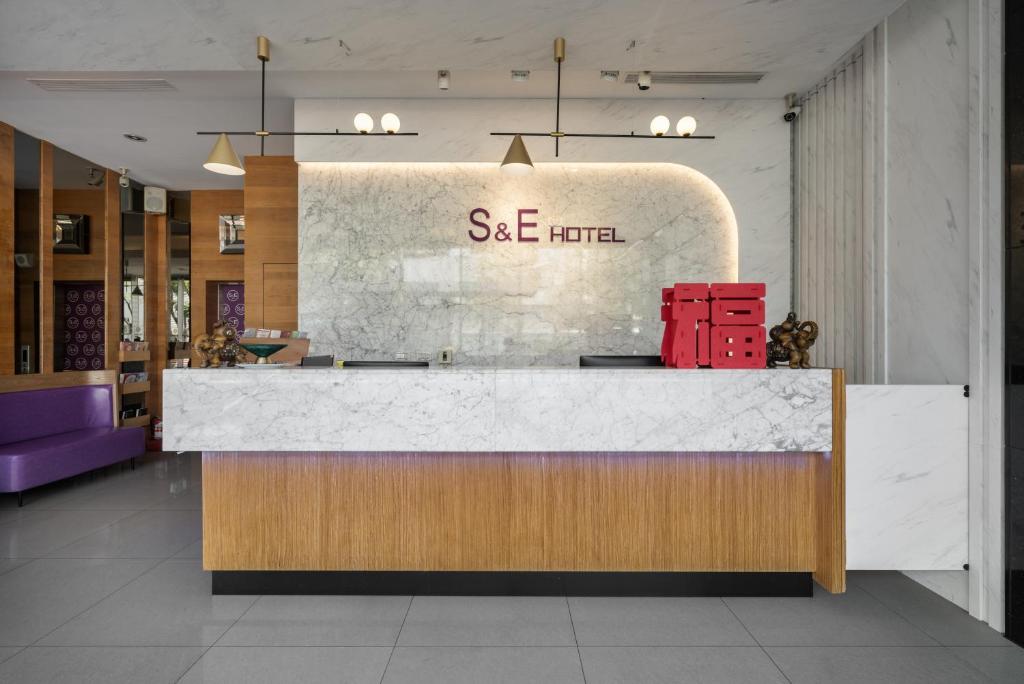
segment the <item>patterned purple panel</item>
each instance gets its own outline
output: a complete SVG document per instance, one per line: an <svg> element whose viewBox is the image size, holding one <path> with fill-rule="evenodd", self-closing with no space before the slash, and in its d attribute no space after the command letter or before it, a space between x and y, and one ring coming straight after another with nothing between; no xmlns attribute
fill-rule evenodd
<svg viewBox="0 0 1024 684"><path fill-rule="evenodd" d="M63 322L64 338L64 353L63 370L99 370L104 368L104 288L102 284L71 284L62 286L64 290Z"/></svg>
<svg viewBox="0 0 1024 684"><path fill-rule="evenodd" d="M244 284L237 283L233 284L218 284L218 317L232 324L240 335L244 331L245 323Z"/></svg>

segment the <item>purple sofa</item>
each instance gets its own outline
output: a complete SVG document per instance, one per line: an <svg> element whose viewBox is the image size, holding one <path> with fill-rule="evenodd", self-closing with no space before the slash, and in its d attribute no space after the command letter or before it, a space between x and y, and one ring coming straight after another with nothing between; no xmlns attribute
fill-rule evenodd
<svg viewBox="0 0 1024 684"><path fill-rule="evenodd" d="M109 385L87 385L0 393L0 492L19 493L18 502L22 506L22 491L142 455L145 450L145 433L143 428L118 428L113 425L113 387Z"/></svg>

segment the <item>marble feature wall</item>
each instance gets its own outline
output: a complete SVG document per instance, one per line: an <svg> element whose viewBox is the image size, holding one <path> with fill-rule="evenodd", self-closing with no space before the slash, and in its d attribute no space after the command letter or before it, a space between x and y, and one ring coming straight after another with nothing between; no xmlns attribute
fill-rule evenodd
<svg viewBox="0 0 1024 684"><path fill-rule="evenodd" d="M344 359L393 359L398 352L409 358L435 357L442 348L453 347L457 366L576 366L580 354L656 354L661 341L660 289L679 280L728 282L737 280L736 221L728 200L718 187L699 172L676 164L538 164L534 175L514 179L498 173L493 164L360 164L304 163L299 168L299 327L309 333L312 353L330 353ZM614 226L618 242L573 242L551 241L552 226ZM523 233L538 242L517 242L517 210L535 209L523 219L538 224ZM470 211L485 209L475 217L491 226L492 238L475 242L486 230L470 222ZM512 240L494 240L499 222L507 225Z"/></svg>
<svg viewBox="0 0 1024 684"><path fill-rule="evenodd" d="M551 139L527 139L528 150L535 162L590 163L640 163L663 162L686 165L711 179L728 198L736 217L738 229L738 271L740 280L767 283L766 314L768 321L781 321L790 309L791 284L790 159L790 127L782 121L783 103L780 99L645 99L565 99L562 103L562 129L574 132L645 133L654 114L666 114L673 122L685 113L697 117L699 134L716 135L716 140L683 140L564 139L558 160ZM349 130L355 113L366 110L377 118L387 110L400 114L403 131L419 131L420 136L387 139L351 137L296 137L294 158L301 162L483 162L494 170L506 152L510 138L489 135L490 131L528 130L549 131L555 119L552 101L532 99L462 99L445 97L425 99L296 99L294 121L296 130Z"/></svg>

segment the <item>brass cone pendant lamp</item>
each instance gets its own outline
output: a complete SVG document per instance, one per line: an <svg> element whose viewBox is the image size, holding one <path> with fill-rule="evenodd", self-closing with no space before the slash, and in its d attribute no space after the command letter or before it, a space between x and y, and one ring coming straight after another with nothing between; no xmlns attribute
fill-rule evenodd
<svg viewBox="0 0 1024 684"><path fill-rule="evenodd" d="M244 175L245 171L226 134L222 132L217 139L203 167L208 170L213 172L228 175Z"/></svg>
<svg viewBox="0 0 1024 684"><path fill-rule="evenodd" d="M266 67L270 59L270 40L264 36L257 36L257 57L261 64L261 93L260 104L261 112L260 129L255 131L198 131L197 135L212 135L219 136L207 160L203 165L209 171L230 175L244 175L245 171L229 140L228 135L257 136L260 142L260 156L264 156L266 139L271 136L384 136L388 137L409 136L418 136L416 132L399 132L400 122L395 113L387 113L382 120L383 132L377 133L368 131L344 132L337 129L333 131L266 131ZM372 118L369 126L372 128Z"/></svg>
<svg viewBox="0 0 1024 684"><path fill-rule="evenodd" d="M525 145L520 135L515 135L511 144L501 164L501 171L507 175L518 176L529 175L534 169L532 162Z"/></svg>

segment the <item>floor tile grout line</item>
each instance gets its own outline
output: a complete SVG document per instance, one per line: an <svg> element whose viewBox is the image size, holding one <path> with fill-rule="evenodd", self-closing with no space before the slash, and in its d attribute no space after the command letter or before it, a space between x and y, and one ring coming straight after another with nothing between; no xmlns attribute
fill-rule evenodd
<svg viewBox="0 0 1024 684"><path fill-rule="evenodd" d="M885 609L887 611L896 616L901 620L914 629L920 632L940 646L945 646L940 641L922 627L918 626L907 617L893 608L862 586L857 585L853 588L863 593ZM847 591L851 590L848 586Z"/></svg>
<svg viewBox="0 0 1024 684"><path fill-rule="evenodd" d="M210 645L202 649L199 655L187 668L183 670L181 675L175 680L176 684L181 681L196 664L214 647L218 644L221 639L248 614L251 610L265 595L255 595L255 599L252 602Z"/></svg>
<svg viewBox="0 0 1024 684"><path fill-rule="evenodd" d="M953 647L943 646L945 650L949 651L952 656L957 660L963 663L972 670L980 674L985 679L995 684L999 684L998 680L991 677L986 673L981 670L971 662L962 657L955 651ZM963 648L1004 648L1000 646L983 646L981 647L960 647Z"/></svg>
<svg viewBox="0 0 1024 684"><path fill-rule="evenodd" d="M744 629L755 643L776 668L781 676L790 684L792 684L792 682L773 657L760 642L753 633L732 608L725 599L725 597L718 598L730 613Z"/></svg>
<svg viewBox="0 0 1024 684"><path fill-rule="evenodd" d="M583 680L583 684L586 684L587 679L586 678L585 669L583 664L581 651L572 615L571 607L568 594L565 597L566 605L570 621L570 627L571 627L579 661L581 674Z"/></svg>
<svg viewBox="0 0 1024 684"><path fill-rule="evenodd" d="M148 574L161 565L163 564L159 561L136 577L102 597L84 609L34 641L30 646L34 646L58 630L111 596L121 590ZM44 559L35 559L38 560L46 560Z"/></svg>
<svg viewBox="0 0 1024 684"><path fill-rule="evenodd" d="M383 684L387 671L396 649L409 614L416 596L415 594L410 596L409 603L401 625L397 633L387 661L383 670L378 684Z"/></svg>
<svg viewBox="0 0 1024 684"><path fill-rule="evenodd" d="M99 527L92 529L81 536L74 539L68 543L46 552L53 553L77 543L92 535L102 531L142 511L127 511L125 515ZM120 509L82 509L87 510L119 512L125 512Z"/></svg>

